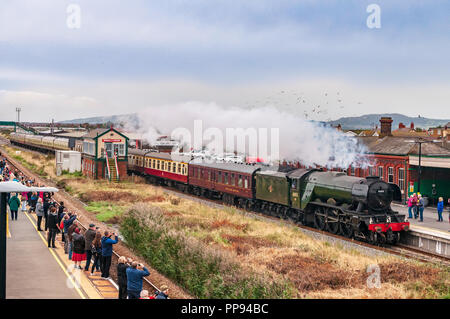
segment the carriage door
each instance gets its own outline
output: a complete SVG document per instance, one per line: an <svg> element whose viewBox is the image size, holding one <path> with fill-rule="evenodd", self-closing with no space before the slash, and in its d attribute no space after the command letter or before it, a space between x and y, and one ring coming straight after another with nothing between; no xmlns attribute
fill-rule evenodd
<svg viewBox="0 0 450 319"><path fill-rule="evenodd" d="M214 191L215 187L216 177L216 173L214 169L211 169L210 172L210 177L211 189L213 189Z"/></svg>
<svg viewBox="0 0 450 319"><path fill-rule="evenodd" d="M113 144L109 142L105 142L105 146L108 158L112 158L113 156Z"/></svg>

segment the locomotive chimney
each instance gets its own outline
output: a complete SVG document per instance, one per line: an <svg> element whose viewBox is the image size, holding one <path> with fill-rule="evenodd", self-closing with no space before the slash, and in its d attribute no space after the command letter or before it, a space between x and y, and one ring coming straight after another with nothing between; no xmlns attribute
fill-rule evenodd
<svg viewBox="0 0 450 319"><path fill-rule="evenodd" d="M392 136L391 130L393 121L391 117L383 117L380 119L381 129L380 136L378 137L382 138L386 136Z"/></svg>

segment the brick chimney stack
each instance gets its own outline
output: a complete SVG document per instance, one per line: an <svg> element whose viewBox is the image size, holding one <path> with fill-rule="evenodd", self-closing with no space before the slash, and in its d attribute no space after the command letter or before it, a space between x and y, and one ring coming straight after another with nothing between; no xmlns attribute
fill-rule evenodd
<svg viewBox="0 0 450 319"><path fill-rule="evenodd" d="M392 131L391 133L392 127L392 123L393 121L391 117L383 117L380 119L381 127L380 138L382 138L386 136L392 136Z"/></svg>
<svg viewBox="0 0 450 319"><path fill-rule="evenodd" d="M414 130L415 126L414 127L414 122L411 122L410 127L411 130Z"/></svg>
<svg viewBox="0 0 450 319"><path fill-rule="evenodd" d="M405 125L403 123L399 123L399 129L405 128Z"/></svg>

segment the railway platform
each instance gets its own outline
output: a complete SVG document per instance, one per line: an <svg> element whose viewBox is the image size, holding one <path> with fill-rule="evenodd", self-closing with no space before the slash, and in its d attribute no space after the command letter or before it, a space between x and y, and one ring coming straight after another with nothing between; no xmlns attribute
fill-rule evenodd
<svg viewBox="0 0 450 319"><path fill-rule="evenodd" d="M430 231L434 231L438 233L446 233L448 236L450 233L450 229L449 216L450 212L448 210L444 210L443 215L443 222L437 222L438 216L437 211L435 207L425 207L423 215L424 219L422 223L417 219L411 218L407 218L411 225L411 229L426 229ZM408 207L405 205L401 205L393 203L392 205L392 209L408 217Z"/></svg>
<svg viewBox="0 0 450 319"><path fill-rule="evenodd" d="M438 222L437 220L438 216L436 208L430 207L426 207L423 214L423 222L418 221L420 219L408 218L411 228L407 235L400 239L402 243L413 247L425 252L447 257L450 257L450 234L449 211L444 209L443 216L443 222ZM392 208L408 217L408 207L404 205L392 204Z"/></svg>
<svg viewBox="0 0 450 319"><path fill-rule="evenodd" d="M18 211L18 220L12 221L9 214L8 221L10 236L7 240L6 293L6 299L108 299L117 298L117 288L112 281L101 279L99 273L90 274L78 269L74 269L73 264L64 253L62 242L57 241L55 249L47 247L46 232L38 232L36 226L36 215Z"/></svg>

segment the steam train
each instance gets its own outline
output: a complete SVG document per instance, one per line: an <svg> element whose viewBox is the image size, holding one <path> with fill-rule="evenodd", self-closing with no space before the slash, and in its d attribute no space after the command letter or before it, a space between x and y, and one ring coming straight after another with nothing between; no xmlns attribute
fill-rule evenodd
<svg viewBox="0 0 450 319"><path fill-rule="evenodd" d="M395 244L399 241L401 233L409 230L409 222L405 221L405 215L401 215L391 209L391 201L400 199L401 194L398 186L384 182L376 177L361 178L349 176L342 172L322 171L315 169L297 169L287 172L274 171L265 166L228 163L206 163L186 157L135 149L129 149L128 173L141 175L147 178L151 183L175 187L184 192L208 198L221 200L227 204L290 220L322 230L374 244Z"/></svg>

